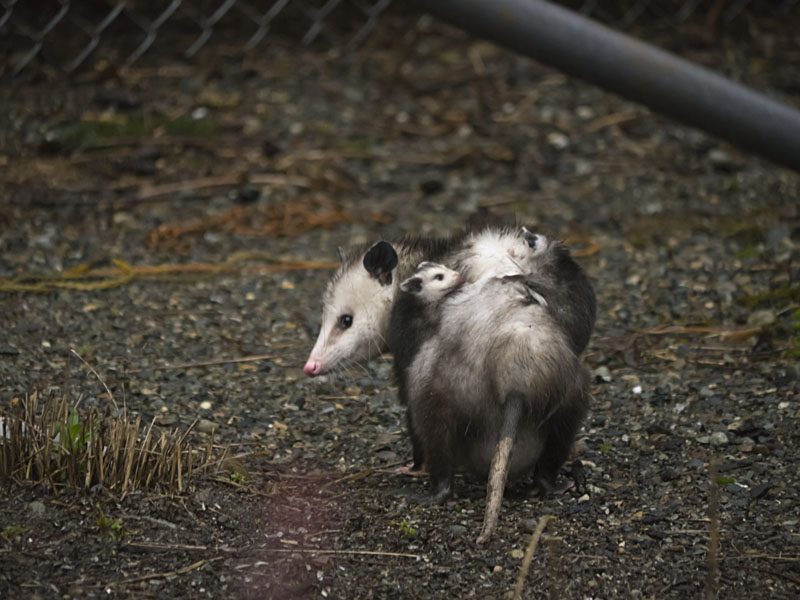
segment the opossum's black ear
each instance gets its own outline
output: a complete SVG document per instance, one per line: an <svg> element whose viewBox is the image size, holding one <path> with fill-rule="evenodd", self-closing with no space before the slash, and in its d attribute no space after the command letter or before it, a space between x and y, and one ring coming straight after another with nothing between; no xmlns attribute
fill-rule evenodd
<svg viewBox="0 0 800 600"><path fill-rule="evenodd" d="M337 246L337 253L342 263L344 263L346 258L344 251L341 246Z"/></svg>
<svg viewBox="0 0 800 600"><path fill-rule="evenodd" d="M381 285L388 285L392 283L392 272L398 263L398 256L392 245L384 241L379 241L370 248L365 255L363 261L364 266L371 276L378 280Z"/></svg>
<svg viewBox="0 0 800 600"><path fill-rule="evenodd" d="M408 293L419 293L422 288L422 279L419 277L412 277L404 281L400 286L401 290Z"/></svg>
<svg viewBox="0 0 800 600"><path fill-rule="evenodd" d="M540 236L531 232L523 226L522 231L526 242L532 250L535 250Z"/></svg>

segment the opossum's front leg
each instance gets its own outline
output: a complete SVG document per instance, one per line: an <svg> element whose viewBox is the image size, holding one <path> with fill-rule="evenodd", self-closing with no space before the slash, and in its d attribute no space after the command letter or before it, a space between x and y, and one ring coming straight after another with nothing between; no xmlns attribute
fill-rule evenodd
<svg viewBox="0 0 800 600"><path fill-rule="evenodd" d="M454 486L454 478L456 463L456 443L454 419L448 413L446 407L447 401L431 395L423 403L422 410L411 416L415 431L422 450L422 456L430 478L430 494L426 496L416 497L411 500L424 505L441 504L452 495Z"/></svg>

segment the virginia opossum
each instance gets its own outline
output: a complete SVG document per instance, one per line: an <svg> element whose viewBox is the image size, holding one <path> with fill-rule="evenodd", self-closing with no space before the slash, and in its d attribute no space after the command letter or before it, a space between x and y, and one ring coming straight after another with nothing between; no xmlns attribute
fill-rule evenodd
<svg viewBox="0 0 800 600"><path fill-rule="evenodd" d="M551 240L543 235L532 233L523 227L521 232L531 251L523 260L526 277L525 281L528 286L542 294L548 299L549 312L569 339L572 350L577 354L581 354L587 345L596 320L596 300L594 291L588 277L583 270L572 258L567 247L555 240Z"/></svg>
<svg viewBox="0 0 800 600"><path fill-rule="evenodd" d="M402 239L393 244L386 241L380 241L371 246L363 246L355 249L345 256L341 254L342 264L329 282L324 294L321 326L317 339L304 367L305 373L312 378L359 361L366 361L387 349L386 343L391 309L398 293L399 283L408 278L422 260L438 262L462 273L466 280L475 281L488 274L531 273L537 260L520 229L488 228L477 232L463 233L444 239Z"/></svg>
<svg viewBox="0 0 800 600"><path fill-rule="evenodd" d="M394 355L393 367L396 381L398 385L398 396L401 404L407 405L407 394L406 375L410 364L423 342L436 333L439 321L439 311L435 308L442 300L457 292L466 281L461 274L440 264L429 262L424 262L419 265L415 274L400 284L400 291L392 309L387 342ZM407 411L408 431L412 441L413 459L412 471L420 470L423 466L422 445L416 435L417 431L413 424L411 411Z"/></svg>
<svg viewBox="0 0 800 600"><path fill-rule="evenodd" d="M506 478L534 471L536 485L551 489L558 471L567 458L579 426L588 408L588 376L567 334L553 316L548 298L526 284L527 276L518 274L500 277L488 276L438 303L425 305L426 318L439 321L436 333L423 342L405 374L412 440L422 448L415 452L415 459L424 459L430 478L431 494L417 499L424 504L441 503L452 494L455 470L463 468L489 478L486 515L479 542L486 541L496 525Z"/></svg>

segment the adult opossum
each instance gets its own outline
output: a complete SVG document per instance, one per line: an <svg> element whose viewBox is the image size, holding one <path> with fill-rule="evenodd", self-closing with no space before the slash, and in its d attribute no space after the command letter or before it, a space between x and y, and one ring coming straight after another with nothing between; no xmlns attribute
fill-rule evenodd
<svg viewBox="0 0 800 600"><path fill-rule="evenodd" d="M488 228L478 232L462 233L446 239L403 239L393 243L380 241L370 246L362 246L345 255L340 253L343 262L330 281L324 294L321 326L317 339L304 367L305 373L312 378L356 362L369 360L387 349L386 341L391 310L399 289L399 284L411 275L419 263L426 260L438 262L462 273L467 281L474 281L488 274L531 273L536 261L521 230Z"/></svg>
<svg viewBox="0 0 800 600"><path fill-rule="evenodd" d="M518 274L499 277L489 276L438 302L424 302L421 307L426 319L439 327L421 345L404 374L412 439L415 445L415 462L423 458L430 477L431 494L418 500L424 504L441 503L452 494L455 471L461 467L488 478L487 511L478 543L486 541L496 526L506 478L534 471L536 485L549 489L554 486L557 472L568 456L577 430L588 409L588 376L568 336L554 317L548 298L526 284L527 276ZM431 298L422 290L418 296Z"/></svg>

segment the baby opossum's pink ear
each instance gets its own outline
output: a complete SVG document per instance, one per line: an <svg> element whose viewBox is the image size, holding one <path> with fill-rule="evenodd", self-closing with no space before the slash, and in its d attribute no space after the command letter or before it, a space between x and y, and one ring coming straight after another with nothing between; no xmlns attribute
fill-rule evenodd
<svg viewBox="0 0 800 600"><path fill-rule="evenodd" d="M417 293L421 291L422 287L422 279L419 277L412 277L401 283L400 287L402 291L409 293Z"/></svg>
<svg viewBox="0 0 800 600"><path fill-rule="evenodd" d="M365 255L363 260L363 264L365 268L371 276L378 280L381 285L388 285L392 283L392 272L398 263L398 256L392 245L385 241L379 241L370 248Z"/></svg>

